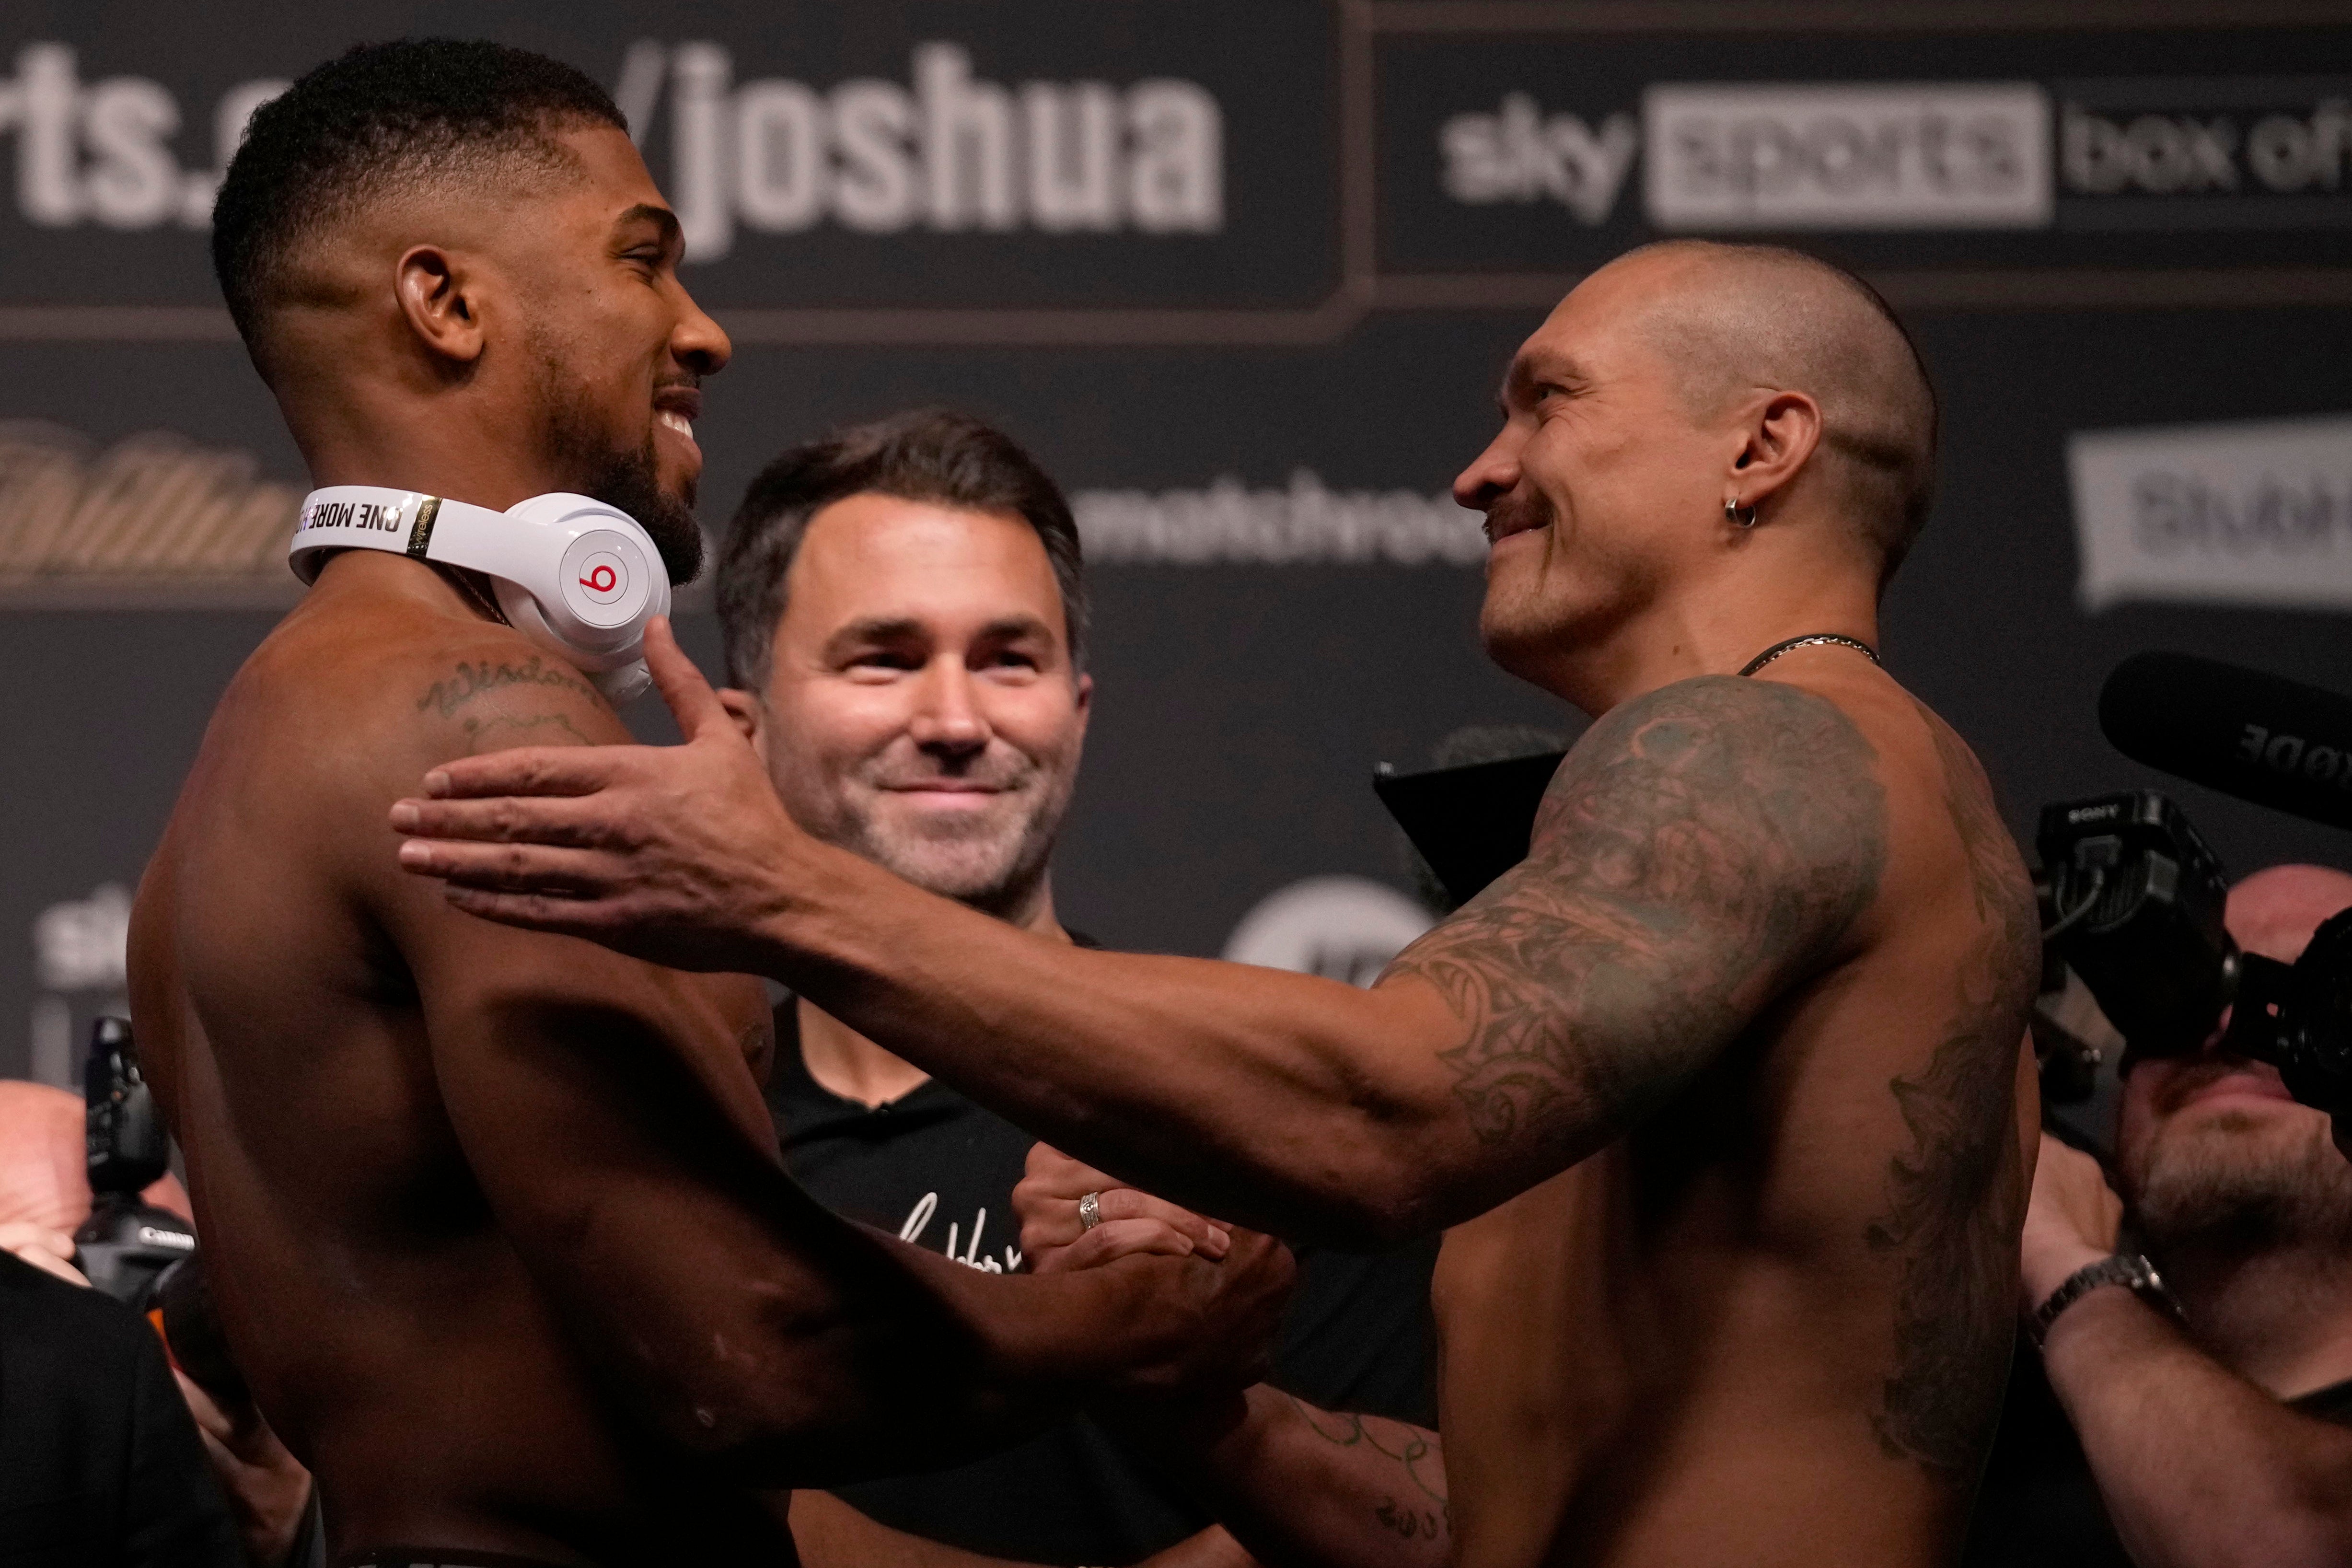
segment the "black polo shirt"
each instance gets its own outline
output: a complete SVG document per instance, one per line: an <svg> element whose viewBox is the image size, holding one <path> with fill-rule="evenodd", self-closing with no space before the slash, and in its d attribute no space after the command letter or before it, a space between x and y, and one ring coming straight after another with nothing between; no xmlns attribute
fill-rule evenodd
<svg viewBox="0 0 2352 1568"><path fill-rule="evenodd" d="M776 1011L777 1055L766 1092L792 1174L834 1212L994 1273L1024 1269L1011 1195L1034 1139L935 1079L877 1109L831 1094L810 1077L801 1053L795 1002L789 996ZM1212 1521L1173 1489L1139 1469L1092 1423L1078 1416L1009 1450L950 1469L845 1486L837 1494L873 1519L911 1534L995 1556L1046 1564L1130 1564L1206 1527ZM1274 1382L1312 1404L1435 1425L1429 1290L1437 1237L1389 1253L1369 1256L1299 1247L1298 1289L1287 1314Z"/></svg>

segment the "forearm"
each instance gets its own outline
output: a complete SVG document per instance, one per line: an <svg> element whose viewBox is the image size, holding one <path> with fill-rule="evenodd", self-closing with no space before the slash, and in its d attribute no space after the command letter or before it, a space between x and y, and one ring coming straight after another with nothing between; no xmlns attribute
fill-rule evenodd
<svg viewBox="0 0 2352 1568"><path fill-rule="evenodd" d="M1151 1295L1171 1287L1145 1263L1050 1278L984 1275L936 1254L860 1230L847 1244L865 1258L833 1257L823 1281L806 1281L772 1327L785 1352L735 1369L741 1393L717 1409L750 1413L747 1428L730 1433L722 1414L704 1442L682 1433L689 1446L706 1447L755 1484L835 1485L967 1459L1018 1442L1076 1411L1108 1383L1167 1358L1170 1314L1152 1311ZM698 1419L715 1406L706 1384L694 1408Z"/></svg>
<svg viewBox="0 0 2352 1568"><path fill-rule="evenodd" d="M2352 1553L2352 1434L2294 1412L2210 1358L2160 1313L2125 1290L2105 1288L2068 1308L2053 1325L2044 1352L2049 1376L2078 1434L2118 1533L2140 1568L2216 1568L2237 1563L2278 1568L2341 1563Z"/></svg>
<svg viewBox="0 0 2352 1568"><path fill-rule="evenodd" d="M1039 939L915 890L845 854L778 905L766 928L771 972L832 1014L1054 1144L1186 1205L1304 1239L1384 1240L1433 1229L1444 1211L1482 1201L1494 1179L1437 1058L1459 1026L1433 990L1410 983L1367 992L1314 976L1174 957L1079 951Z"/></svg>
<svg viewBox="0 0 2352 1568"><path fill-rule="evenodd" d="M1442 1444L1436 1433L1387 1418L1320 1411L1267 1384L1248 1390L1245 1418L1226 1429L1197 1439L1163 1423L1138 1423L1123 1435L1142 1458L1177 1480L1257 1560L1274 1568L1444 1568L1452 1547Z"/></svg>

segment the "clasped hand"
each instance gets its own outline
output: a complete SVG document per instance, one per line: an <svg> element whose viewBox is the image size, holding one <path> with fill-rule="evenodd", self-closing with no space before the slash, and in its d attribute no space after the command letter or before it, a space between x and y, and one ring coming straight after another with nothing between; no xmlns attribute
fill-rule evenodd
<svg viewBox="0 0 2352 1568"><path fill-rule="evenodd" d="M1233 1244L1229 1227L1118 1182L1114 1178L1040 1142L1029 1152L1024 1178L1014 1188L1012 1202L1021 1224L1021 1248L1033 1271L1040 1274L1096 1267L1138 1252L1223 1259ZM1078 1205L1089 1192L1097 1194L1098 1223L1090 1230L1084 1226Z"/></svg>

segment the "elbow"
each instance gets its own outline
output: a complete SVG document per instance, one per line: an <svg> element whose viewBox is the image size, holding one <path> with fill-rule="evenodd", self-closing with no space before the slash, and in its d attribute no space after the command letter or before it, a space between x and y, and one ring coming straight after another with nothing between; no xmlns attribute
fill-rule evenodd
<svg viewBox="0 0 2352 1568"><path fill-rule="evenodd" d="M706 1472L740 1485L818 1484L845 1466L852 1474L874 1468L866 1451L891 1431L902 1447L916 1439L919 1418L893 1420L891 1412L922 1411L924 1391L908 1385L919 1369L943 1374L942 1360L955 1357L953 1325L940 1322L903 1323L907 1334L890 1332L889 1314L809 1310L776 1312L714 1332L709 1326L667 1346L642 1346L635 1389L637 1414L658 1442ZM929 1344L928 1354L893 1357L889 1343Z"/></svg>
<svg viewBox="0 0 2352 1568"><path fill-rule="evenodd" d="M1444 1224L1442 1194L1431 1175L1434 1167L1394 1117L1368 1113L1338 1136L1327 1140L1307 1167L1312 1173L1284 1206L1293 1211L1296 1222L1274 1227L1292 1239L1356 1251L1383 1251L1432 1234Z"/></svg>
<svg viewBox="0 0 2352 1568"><path fill-rule="evenodd" d="M723 1336L705 1335L703 1344L685 1349L639 1381L638 1414L660 1443L676 1453L748 1484L768 1484L803 1469L802 1459L824 1443L828 1418L839 1415L837 1402L827 1397L825 1358L805 1346L772 1347L754 1356L730 1357L724 1352Z"/></svg>

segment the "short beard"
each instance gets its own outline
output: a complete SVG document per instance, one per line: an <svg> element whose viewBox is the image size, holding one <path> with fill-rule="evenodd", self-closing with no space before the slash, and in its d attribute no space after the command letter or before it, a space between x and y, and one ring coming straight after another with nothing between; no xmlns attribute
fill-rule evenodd
<svg viewBox="0 0 2352 1568"><path fill-rule="evenodd" d="M568 374L546 343L534 334L531 345L538 364L536 403L541 414L541 445L557 471L583 475L579 492L619 510L644 528L661 557L672 585L692 582L702 569L705 538L692 511L696 489L690 479L682 497L672 494L660 486L655 433L649 428L644 445L633 450L614 450L594 435L598 424L584 408L578 378Z"/></svg>
<svg viewBox="0 0 2352 1568"><path fill-rule="evenodd" d="M2158 1141L2136 1183L2135 1221L2151 1253L2160 1258L2187 1252L2234 1258L2302 1247L2337 1253L2352 1248L2352 1166L2335 1147L2326 1120L2315 1117L2305 1136L2256 1142L2246 1139L2252 1120L2224 1113L2191 1131Z"/></svg>
<svg viewBox="0 0 2352 1568"><path fill-rule="evenodd" d="M1072 780L1066 773L1038 800L1016 831L997 841L964 837L929 839L919 846L880 833L870 819L854 816L842 823L834 842L922 889L1001 920L1018 921L1024 917L1044 879L1072 790ZM939 853L948 844L965 853Z"/></svg>
<svg viewBox="0 0 2352 1568"><path fill-rule="evenodd" d="M694 495L690 482L685 498L675 497L660 486L652 436L645 447L634 453L607 453L604 468L593 470L583 492L627 514L644 528L660 554L672 585L690 583L700 574L705 552L705 539L692 509Z"/></svg>

